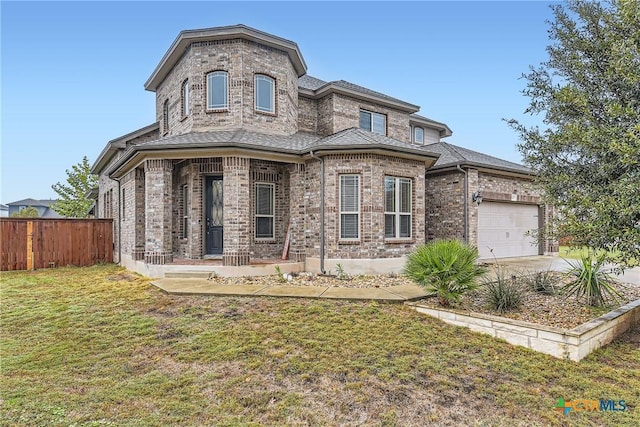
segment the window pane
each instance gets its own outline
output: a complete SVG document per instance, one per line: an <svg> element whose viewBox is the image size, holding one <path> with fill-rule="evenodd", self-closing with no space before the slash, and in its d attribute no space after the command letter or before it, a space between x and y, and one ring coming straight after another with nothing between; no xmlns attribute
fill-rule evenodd
<svg viewBox="0 0 640 427"><path fill-rule="evenodd" d="M369 131L371 131L371 113L370 113L364 111L360 111L360 128Z"/></svg>
<svg viewBox="0 0 640 427"><path fill-rule="evenodd" d="M385 217L385 237L389 238L393 238L396 237L395 216L396 215L390 214L386 214Z"/></svg>
<svg viewBox="0 0 640 427"><path fill-rule="evenodd" d="M405 213L411 213L411 182L406 179L400 179L400 202L399 211Z"/></svg>
<svg viewBox="0 0 640 427"><path fill-rule="evenodd" d="M274 80L269 77L261 75L256 75L255 80L255 108L260 111L269 112L274 112Z"/></svg>
<svg viewBox="0 0 640 427"><path fill-rule="evenodd" d="M341 193L340 208L340 212L357 212L359 209L359 176L340 176L340 189Z"/></svg>
<svg viewBox="0 0 640 427"><path fill-rule="evenodd" d="M187 80L183 85L183 115L186 116L189 114L189 85Z"/></svg>
<svg viewBox="0 0 640 427"><path fill-rule="evenodd" d="M373 114L372 117L372 132L384 135L386 134L386 116L385 116L381 114Z"/></svg>
<svg viewBox="0 0 640 427"><path fill-rule="evenodd" d="M395 212L395 178L389 177L385 177L385 212Z"/></svg>
<svg viewBox="0 0 640 427"><path fill-rule="evenodd" d="M273 196L273 186L268 184L256 184L256 214L261 215L274 215Z"/></svg>
<svg viewBox="0 0 640 427"><path fill-rule="evenodd" d="M256 238L273 238L274 235L273 230L273 222L274 222L272 217L256 217Z"/></svg>
<svg viewBox="0 0 640 427"><path fill-rule="evenodd" d="M228 108L228 73L220 71L220 72L208 73L207 88L207 109L221 109Z"/></svg>
<svg viewBox="0 0 640 427"><path fill-rule="evenodd" d="M340 237L346 239L359 237L358 230L358 214L341 214L341 228Z"/></svg>
<svg viewBox="0 0 640 427"><path fill-rule="evenodd" d="M411 216L409 215L400 215L400 236L398 237L411 237Z"/></svg>
<svg viewBox="0 0 640 427"><path fill-rule="evenodd" d="M423 143L424 137L424 132L422 128L416 126L414 134L415 135L414 140L417 143Z"/></svg>

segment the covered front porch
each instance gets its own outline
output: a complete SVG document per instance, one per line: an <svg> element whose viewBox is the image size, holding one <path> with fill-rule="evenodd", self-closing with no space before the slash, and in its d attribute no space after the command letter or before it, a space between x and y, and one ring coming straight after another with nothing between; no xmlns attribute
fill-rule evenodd
<svg viewBox="0 0 640 427"><path fill-rule="evenodd" d="M267 160L241 156L220 156L216 157L177 159L147 159L124 175L121 180L121 194L124 204L122 208L120 262L129 269L154 277L160 277L180 271L213 273L223 276L274 274L274 264L286 264L294 271L303 271L305 258L303 213L299 208L299 203L291 203L292 198L299 201L303 198L305 164L285 162L280 159Z"/></svg>

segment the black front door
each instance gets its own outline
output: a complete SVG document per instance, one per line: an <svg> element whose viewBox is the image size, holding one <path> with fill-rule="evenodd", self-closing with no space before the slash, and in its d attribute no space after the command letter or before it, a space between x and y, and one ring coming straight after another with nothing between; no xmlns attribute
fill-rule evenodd
<svg viewBox="0 0 640 427"><path fill-rule="evenodd" d="M208 176L206 179L205 205L206 237L206 254L213 255L221 255L223 250L223 184L222 177Z"/></svg>

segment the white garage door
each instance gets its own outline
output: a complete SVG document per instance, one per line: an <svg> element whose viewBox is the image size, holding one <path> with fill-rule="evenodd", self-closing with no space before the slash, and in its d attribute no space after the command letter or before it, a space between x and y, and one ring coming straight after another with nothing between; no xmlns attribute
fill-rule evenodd
<svg viewBox="0 0 640 427"><path fill-rule="evenodd" d="M500 258L539 255L538 246L533 238L524 234L529 231L538 229L538 206L532 205L490 202L482 202L479 206L478 231L478 247L480 258Z"/></svg>

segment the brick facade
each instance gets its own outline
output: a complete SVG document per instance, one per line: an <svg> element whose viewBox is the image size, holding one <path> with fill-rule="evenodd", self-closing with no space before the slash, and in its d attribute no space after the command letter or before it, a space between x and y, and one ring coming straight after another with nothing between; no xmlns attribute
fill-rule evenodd
<svg viewBox="0 0 640 427"><path fill-rule="evenodd" d="M465 177L463 173L457 170L427 175L426 184L427 213L426 218L427 240L441 239L454 237L462 240L466 239L471 245L477 245L478 233L478 205L471 200L474 192L481 192L484 201L533 204L539 206L543 218L542 225L549 223L549 216L553 214L553 209L547 206L542 202L541 193L530 178L522 178L502 175L497 171L493 173L465 167L467 174L467 230L464 226L464 205ZM543 252L558 252L557 242L548 240L543 243Z"/></svg>
<svg viewBox="0 0 640 427"><path fill-rule="evenodd" d="M225 265L247 265L252 259L279 258L289 236L289 259L300 261L320 257L320 236L325 238L325 257L333 259L399 259L419 244L437 238L466 238L472 243L477 242L477 206L470 201L472 191L482 190L485 200L504 200L540 204L539 194L526 179L468 169L468 228L464 228L464 175L456 170L428 175L425 163L430 157L403 156L394 149L370 151L366 148L297 155L240 150L230 145L210 146L189 153L188 147L171 146L185 151L144 155L114 180L111 169L130 147L180 135L243 129L270 136L290 136L300 132L321 136L329 136L346 129L359 127L360 110L365 110L386 115L386 136L400 142L411 143L411 124L430 122L406 112L411 108L387 100L376 103L374 95L350 96L341 91L313 94L307 90L299 91L300 64L292 57L291 46L279 41L260 42L262 35L251 37L199 39L186 45L183 52L172 60L171 67L151 88L156 94L156 118L159 123L118 144L118 150L100 172L98 216L114 218L114 242L124 256L154 264L171 263L174 258L201 259L206 256L205 184L208 177L221 177L224 192L223 251L221 257ZM411 185L411 238L385 239L385 176L410 179ZM340 240L339 181L342 174L354 174L360 177L359 239ZM256 184L274 185L274 238L256 238ZM212 111L206 107L207 74L214 71L228 72L228 108ZM267 75L275 80L275 112L266 114L255 110L254 79L256 74ZM324 161L325 228L320 229L321 167ZM442 131L424 126L425 143L438 143ZM188 115L183 112L184 82L188 82Z"/></svg>

